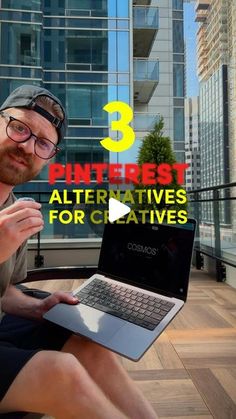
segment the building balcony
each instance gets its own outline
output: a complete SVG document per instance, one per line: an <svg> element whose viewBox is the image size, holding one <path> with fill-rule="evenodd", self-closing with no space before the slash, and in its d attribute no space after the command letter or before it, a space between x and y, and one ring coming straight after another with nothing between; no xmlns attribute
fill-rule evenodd
<svg viewBox="0 0 236 419"><path fill-rule="evenodd" d="M195 11L197 12L201 10L208 10L209 7L211 3L211 0L197 0L196 3L195 7Z"/></svg>
<svg viewBox="0 0 236 419"><path fill-rule="evenodd" d="M151 60L135 59L134 62L134 101L141 103L148 103L159 81L159 62Z"/></svg>
<svg viewBox="0 0 236 419"><path fill-rule="evenodd" d="M157 32L159 27L159 13L158 8L150 7L144 7L146 6L140 7L136 6L133 8L134 28L133 36L134 38L134 57L148 57L155 38Z"/></svg>
<svg viewBox="0 0 236 419"><path fill-rule="evenodd" d="M151 4L151 0L133 0L133 4L134 6L138 5L143 6L149 6Z"/></svg>
<svg viewBox="0 0 236 419"><path fill-rule="evenodd" d="M196 15L195 22L204 23L206 20L208 15L206 11L200 11L196 13Z"/></svg>
<svg viewBox="0 0 236 419"><path fill-rule="evenodd" d="M201 23L205 22L208 15L208 10L210 6L211 0L197 0L196 3L195 9L196 13L196 16L195 21Z"/></svg>
<svg viewBox="0 0 236 419"><path fill-rule="evenodd" d="M154 127L156 123L158 123L160 119L160 115L158 114L150 114L141 112L137 112L135 113L134 114L134 130L137 131L143 131L147 132L151 131Z"/></svg>

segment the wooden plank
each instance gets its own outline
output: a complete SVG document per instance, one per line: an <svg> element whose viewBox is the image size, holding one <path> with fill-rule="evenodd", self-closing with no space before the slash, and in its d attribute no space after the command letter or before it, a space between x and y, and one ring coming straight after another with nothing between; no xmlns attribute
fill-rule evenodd
<svg viewBox="0 0 236 419"><path fill-rule="evenodd" d="M231 368L229 367L235 368L236 366L236 356L232 357L226 357L222 356L215 357L213 358L209 356L210 357L188 358L182 359L182 361L184 365L188 370L193 369L195 369L200 368L198 369L207 368L220 368L218 367L225 368Z"/></svg>
<svg viewBox="0 0 236 419"><path fill-rule="evenodd" d="M168 419L213 419L213 416L209 415L197 415L191 416L193 415L189 415L187 416L159 416L159 419L163 418Z"/></svg>
<svg viewBox="0 0 236 419"><path fill-rule="evenodd" d="M162 366L166 369L173 369L184 368L183 364L176 352L173 346L170 342L160 342L157 340L154 344L154 345Z"/></svg>
<svg viewBox="0 0 236 419"><path fill-rule="evenodd" d="M69 280L64 280L60 279L62 280L50 280L46 281L30 282L24 285L30 288L36 288L51 292L54 292L59 290L66 291L70 291L76 289L79 285L83 283L83 280L73 280L75 279Z"/></svg>
<svg viewBox="0 0 236 419"><path fill-rule="evenodd" d="M167 369L159 370L153 369L155 370L141 370L133 371L129 372L130 377L135 380L138 381L146 381L151 380L149 381L158 380L176 380L189 379L189 375L187 371L184 369Z"/></svg>
<svg viewBox="0 0 236 419"><path fill-rule="evenodd" d="M181 358L181 359L186 358L191 358L195 357L196 358L209 357L216 358L223 355L224 353L224 357L228 357L230 358L236 356L236 338L234 341L226 342L217 342L217 346L215 342L208 342L206 345L205 342L184 343L176 344L174 345L176 350Z"/></svg>
<svg viewBox="0 0 236 419"><path fill-rule="evenodd" d="M226 303L234 304L235 306L236 302L236 290L227 285L226 286L222 295L221 290L217 290L214 292L218 295L222 298L223 298Z"/></svg>
<svg viewBox="0 0 236 419"><path fill-rule="evenodd" d="M218 305L214 305L213 304L212 309L226 321L227 321L228 325L232 326L232 327L236 328L236 318L234 314L230 312L230 311L225 304L225 306Z"/></svg>
<svg viewBox="0 0 236 419"><path fill-rule="evenodd" d="M185 330L167 329L167 334L172 343L182 343L199 342L203 342L207 343L212 342L218 343L217 342L235 341L236 337L236 329L231 327L229 328L209 328L192 330Z"/></svg>
<svg viewBox="0 0 236 419"><path fill-rule="evenodd" d="M231 369L222 368L220 369L212 369L212 372L217 379L220 383L226 392L236 405L236 377L232 374Z"/></svg>
<svg viewBox="0 0 236 419"><path fill-rule="evenodd" d="M125 368L129 371L150 370L157 369L155 370L163 369L163 367L158 355L154 346L152 346L138 362L134 362L124 358L122 358L122 363Z"/></svg>
<svg viewBox="0 0 236 419"><path fill-rule="evenodd" d="M171 329L199 329L204 328L202 329L209 328L227 328L233 325L227 321L220 313L207 304L202 305L200 304L186 304L185 306L173 321Z"/></svg>
<svg viewBox="0 0 236 419"><path fill-rule="evenodd" d="M184 380L168 380L137 382L137 383L149 401L152 403L160 417L171 416L178 416L209 415L210 413L204 402L190 379Z"/></svg>
<svg viewBox="0 0 236 419"><path fill-rule="evenodd" d="M214 418L217 419L236 419L236 406L232 399L231 399L210 369L197 369L195 370L190 370L190 374L197 388L201 394L205 401Z"/></svg>

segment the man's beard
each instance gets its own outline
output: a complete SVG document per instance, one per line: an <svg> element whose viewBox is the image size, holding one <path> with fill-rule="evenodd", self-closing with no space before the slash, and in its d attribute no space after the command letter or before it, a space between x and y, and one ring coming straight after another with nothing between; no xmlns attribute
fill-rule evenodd
<svg viewBox="0 0 236 419"><path fill-rule="evenodd" d="M35 177L41 170L34 170L34 155L27 154L22 150L13 145L13 147L7 146L0 146L0 182L13 186L27 182ZM17 159L21 159L25 162L26 166L19 167L12 162L9 154Z"/></svg>

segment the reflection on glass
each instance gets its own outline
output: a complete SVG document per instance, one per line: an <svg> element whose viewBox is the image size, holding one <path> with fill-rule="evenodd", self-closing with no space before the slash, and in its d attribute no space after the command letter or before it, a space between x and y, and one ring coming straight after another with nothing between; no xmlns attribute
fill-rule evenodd
<svg viewBox="0 0 236 419"><path fill-rule="evenodd" d="M174 108L174 141L184 141L184 108Z"/></svg>
<svg viewBox="0 0 236 419"><path fill-rule="evenodd" d="M41 10L41 0L30 0L32 1L26 0L2 0L1 3L1 7L4 8L21 10L30 10L37 11Z"/></svg>
<svg viewBox="0 0 236 419"><path fill-rule="evenodd" d="M67 110L70 118L79 120L81 119L90 121L87 125L107 125L107 114L103 111L103 107L107 102L108 104L107 86L101 85L73 85L67 87L67 97L66 101L67 105Z"/></svg>
<svg viewBox="0 0 236 419"><path fill-rule="evenodd" d="M149 28L158 29L159 19L159 17L158 8L148 7L134 7L133 10L134 16L133 14L134 20L134 28Z"/></svg>
<svg viewBox="0 0 236 419"><path fill-rule="evenodd" d="M159 115L156 115L144 113L140 113L136 112L134 115L134 129L137 131L149 131L153 129L155 124L159 121L160 117Z"/></svg>
<svg viewBox="0 0 236 419"><path fill-rule="evenodd" d="M29 66L40 66L40 29L38 26L31 24L18 24L12 23L9 27L9 23L1 23L1 34L3 38L4 36L4 41L1 45L1 49L0 53L1 57L1 64L11 64Z"/></svg>
<svg viewBox="0 0 236 419"><path fill-rule="evenodd" d="M152 60L141 60L135 59L134 62L134 80L153 80L158 81L159 79L159 62Z"/></svg>

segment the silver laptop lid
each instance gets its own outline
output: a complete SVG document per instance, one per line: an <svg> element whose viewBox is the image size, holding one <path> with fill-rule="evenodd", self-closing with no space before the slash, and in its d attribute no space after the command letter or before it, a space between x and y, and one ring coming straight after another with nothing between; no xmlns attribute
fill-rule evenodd
<svg viewBox="0 0 236 419"><path fill-rule="evenodd" d="M193 220L189 220L186 224L181 225L159 224L137 224L133 223L125 224L109 223L105 225L103 238L98 268L99 273L129 284L165 295L178 298L186 301L188 288L189 276L192 255L194 236L196 222Z"/></svg>

